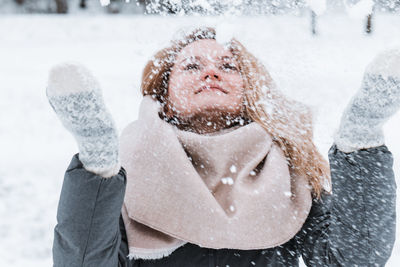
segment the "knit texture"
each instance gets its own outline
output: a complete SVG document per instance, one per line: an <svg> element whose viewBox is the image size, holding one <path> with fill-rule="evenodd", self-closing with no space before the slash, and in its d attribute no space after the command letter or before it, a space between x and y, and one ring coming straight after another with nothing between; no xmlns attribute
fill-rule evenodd
<svg viewBox="0 0 400 267"><path fill-rule="evenodd" d="M87 170L106 178L112 177L117 174L121 166L119 158L118 143L118 138L114 122L104 103L99 84L92 74L84 67L78 64L72 63L65 63L53 67L50 72L46 93L50 104L60 120L65 127L74 137L77 142L79 150L79 158Z"/></svg>
<svg viewBox="0 0 400 267"><path fill-rule="evenodd" d="M384 136L382 128L386 121L399 110L400 106L400 49L392 49L384 52L380 54L368 65L363 78L361 87L351 100L345 110L342 116L340 126L334 137L337 147L342 151L348 153L361 149L376 147L384 144Z"/></svg>
<svg viewBox="0 0 400 267"><path fill-rule="evenodd" d="M305 176L296 175L288 166L286 157L280 147L274 143L271 135L257 122L251 122L246 125L236 125L210 134L200 134L180 129L163 120L159 115L162 111L162 106L148 94L141 102L138 119L127 126L121 134L121 160L127 175L127 187L122 212L129 248L129 257L133 258L158 259L166 256L187 242L214 249L226 248L247 250L252 249L270 248L286 243L299 231L307 218L312 204L311 188Z"/></svg>

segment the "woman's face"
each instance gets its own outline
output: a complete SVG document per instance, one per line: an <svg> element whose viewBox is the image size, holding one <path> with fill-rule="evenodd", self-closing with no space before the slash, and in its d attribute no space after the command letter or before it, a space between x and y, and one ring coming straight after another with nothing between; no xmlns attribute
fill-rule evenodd
<svg viewBox="0 0 400 267"><path fill-rule="evenodd" d="M168 94L168 100L174 111L172 112L177 116L183 118L202 115L227 115L235 117L240 114L243 97L244 86L242 77L238 65L229 49L212 39L202 39L194 42L183 48L178 55L172 68L169 79Z"/></svg>

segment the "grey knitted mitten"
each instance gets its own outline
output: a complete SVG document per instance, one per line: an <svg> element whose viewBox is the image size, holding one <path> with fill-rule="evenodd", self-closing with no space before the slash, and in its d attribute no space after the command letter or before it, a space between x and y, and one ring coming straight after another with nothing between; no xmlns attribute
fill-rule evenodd
<svg viewBox="0 0 400 267"><path fill-rule="evenodd" d="M118 136L116 131L114 122L103 101L102 95L99 84L90 71L83 66L75 63L64 63L53 67L50 71L48 83L46 91L47 97L53 109L67 130L69 130L77 141L79 150L79 157L85 169L106 178L112 177L118 173L120 168Z"/></svg>
<svg viewBox="0 0 400 267"><path fill-rule="evenodd" d="M364 75L361 87L349 103L342 116L340 126L333 139L339 150L348 153L361 149L379 146L384 144L384 137L382 127L385 122L400 109L400 49L392 49L379 54L367 67Z"/></svg>

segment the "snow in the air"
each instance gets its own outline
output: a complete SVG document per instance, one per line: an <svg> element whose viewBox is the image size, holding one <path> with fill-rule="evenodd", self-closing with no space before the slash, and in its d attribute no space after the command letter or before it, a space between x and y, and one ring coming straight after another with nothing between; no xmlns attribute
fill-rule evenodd
<svg viewBox="0 0 400 267"><path fill-rule="evenodd" d="M345 4L346 10L350 17L356 19L362 19L369 14L371 14L373 9L374 3L374 1L372 0L361 0L356 3L357 4L352 5L346 4L346 2L344 2Z"/></svg>
<svg viewBox="0 0 400 267"><path fill-rule="evenodd" d="M221 178L221 182L224 184L233 185L234 181L231 177L223 177L225 178Z"/></svg>
<svg viewBox="0 0 400 267"><path fill-rule="evenodd" d="M110 4L110 0L100 0L100 2L102 6L106 6Z"/></svg>
<svg viewBox="0 0 400 267"><path fill-rule="evenodd" d="M231 173L236 173L237 171L237 169L235 165L231 165L230 170Z"/></svg>
<svg viewBox="0 0 400 267"><path fill-rule="evenodd" d="M314 11L317 15L321 15L325 12L327 8L327 4L326 1L328 0L306 0L306 2L310 9Z"/></svg>
<svg viewBox="0 0 400 267"><path fill-rule="evenodd" d="M224 44L228 43L232 38L236 38L235 33L235 29L236 27L234 22L229 20L233 20L228 18L226 20L218 24L216 28L216 34L217 32L216 39L218 43Z"/></svg>
<svg viewBox="0 0 400 267"><path fill-rule="evenodd" d="M289 191L285 191L287 192L284 192L284 194L287 198L288 197L292 196L292 193Z"/></svg>
<svg viewBox="0 0 400 267"><path fill-rule="evenodd" d="M75 140L64 128L49 105L45 94L48 72L53 65L66 61L78 61L87 66L100 81L106 103L116 122L119 132L130 122L138 117L138 109L141 98L140 81L144 65L157 50L166 46L178 29L195 25L209 25L228 30L222 41L233 35L264 62L279 88L286 94L311 106L314 114L315 132L315 142L325 158L345 105L359 88L365 67L376 54L384 49L400 45L400 14L376 14L374 22L374 31L372 35L364 35L363 20L343 13L324 13L318 19L319 34L316 38L310 34L308 15L296 16L289 15L230 18L228 22L216 17L170 17L135 15L106 16L66 15L0 15L0 142L0 249L0 266L27 267L52 266L51 252L56 213L64 173L72 157L77 151ZM386 143L393 154L397 184L400 184L400 114L396 113L384 126ZM396 243L392 255L386 266L395 267L400 265L400 227L398 226ZM367 9L361 8L353 14L365 13ZM397 210L400 215L400 198L397 197ZM235 206L229 206L231 211L235 211ZM229 169L235 173L237 167ZM231 180L225 180L228 186Z"/></svg>

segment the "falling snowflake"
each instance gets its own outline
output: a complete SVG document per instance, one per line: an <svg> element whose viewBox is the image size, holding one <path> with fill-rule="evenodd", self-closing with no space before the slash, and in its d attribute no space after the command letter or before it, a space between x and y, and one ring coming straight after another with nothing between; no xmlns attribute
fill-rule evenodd
<svg viewBox="0 0 400 267"><path fill-rule="evenodd" d="M231 185L235 182L234 181L231 177L223 177L225 178L221 178L222 183L225 184Z"/></svg>
<svg viewBox="0 0 400 267"><path fill-rule="evenodd" d="M232 165L230 168L230 172L232 173L236 173L237 171L237 169L235 165Z"/></svg>
<svg viewBox="0 0 400 267"><path fill-rule="evenodd" d="M110 4L110 0L100 0L100 4L103 6L108 6Z"/></svg>

